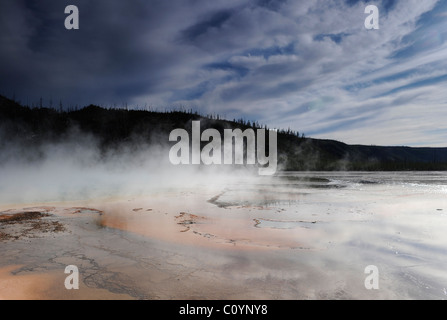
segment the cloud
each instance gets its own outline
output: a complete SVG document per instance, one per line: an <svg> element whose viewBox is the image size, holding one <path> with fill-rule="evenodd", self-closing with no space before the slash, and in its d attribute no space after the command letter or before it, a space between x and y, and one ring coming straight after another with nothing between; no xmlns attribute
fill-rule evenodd
<svg viewBox="0 0 447 320"><path fill-rule="evenodd" d="M424 144L431 145L442 140L443 132L422 130L419 122L423 119L430 125L439 125L440 106L445 106L446 97L440 92L447 73L446 52L447 24L443 15L447 9L443 1L340 1L317 0L289 1L198 0L192 1L76 1L80 11L80 30L65 31L63 10L69 1L42 1L37 5L32 2L7 0L2 6L0 36L0 67L4 75L0 80L0 93L20 98L23 103L36 102L42 96L47 103L50 98L68 105L103 104L150 105L163 108L178 104L195 107L205 113L216 112L231 118L245 117L275 127L291 128L317 137L336 138L347 142L372 144L387 143ZM380 30L364 29L364 9L367 3L377 4L380 10ZM402 115L408 120L399 123L406 128L395 130L394 114L406 108L416 111ZM431 118L424 114L429 100L433 112ZM383 130L377 131L378 121Z"/></svg>

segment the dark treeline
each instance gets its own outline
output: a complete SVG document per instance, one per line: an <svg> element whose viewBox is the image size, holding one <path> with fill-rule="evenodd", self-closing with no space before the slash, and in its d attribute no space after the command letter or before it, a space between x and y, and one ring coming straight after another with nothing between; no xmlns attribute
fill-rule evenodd
<svg viewBox="0 0 447 320"><path fill-rule="evenodd" d="M40 105L32 107L25 107L14 101L0 96L0 149L10 147L10 142L28 148L47 142L63 141L69 135L89 134L99 141L99 148L105 151L129 144L136 148L142 144L152 144L169 145L169 133L175 128L183 128L190 132L192 120L201 120L201 130L212 128L219 130L222 134L224 129L271 129L255 121L243 119L224 120L217 114L203 115L191 109L181 108L159 112L146 107L130 109L126 106L106 108L92 105L82 108L76 107L64 109L62 103L56 104L52 103L51 108ZM447 148L422 148L351 145L332 140L325 140L308 138L296 131L280 129L278 133L278 167L284 170L322 170L389 171L412 170L447 170Z"/></svg>

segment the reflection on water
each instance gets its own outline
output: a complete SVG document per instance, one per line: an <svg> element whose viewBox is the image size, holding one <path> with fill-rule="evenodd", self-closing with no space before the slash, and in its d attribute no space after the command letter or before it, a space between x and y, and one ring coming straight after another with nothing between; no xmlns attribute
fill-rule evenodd
<svg viewBox="0 0 447 320"><path fill-rule="evenodd" d="M269 189L263 186L257 189L247 188L228 189L207 201L223 208L237 206L256 206L260 207L273 205L277 206L281 205L288 206L293 205L300 201L308 193L300 192L294 192L290 190L281 190L277 187L273 186Z"/></svg>
<svg viewBox="0 0 447 320"><path fill-rule="evenodd" d="M292 179L296 179L302 181L311 181L323 183L334 181L338 181L342 183L355 183L374 184L378 183L385 184L397 184L416 183L434 185L440 184L447 185L447 177L445 172L412 172L408 171L402 172L342 172L336 171L334 172L279 172L276 176L279 180L286 178L287 180Z"/></svg>
<svg viewBox="0 0 447 320"><path fill-rule="evenodd" d="M279 174L269 181L268 187L260 178L259 184L246 186L242 184L228 188L209 202L216 205L235 210L240 214L247 214L240 208L250 208L255 227L265 231L272 230L281 231L284 237L293 238L294 234L300 234L306 229L315 231L318 237L309 237L308 242L300 237L301 245L307 248L314 248L311 256L295 251L288 257L302 261L305 257L307 263L323 273L332 273L340 281L361 275L366 265L376 265L381 273L381 297L391 298L442 299L447 298L447 207L447 174L443 172L360 172L353 173L327 172L304 173L300 172L288 172ZM361 295L366 289L360 285L350 294ZM314 278L315 284L320 280Z"/></svg>
<svg viewBox="0 0 447 320"><path fill-rule="evenodd" d="M262 228L288 229L292 229L298 227L309 228L309 224L315 224L318 222L316 221L294 221L284 220L264 219L254 219L255 223L255 227Z"/></svg>

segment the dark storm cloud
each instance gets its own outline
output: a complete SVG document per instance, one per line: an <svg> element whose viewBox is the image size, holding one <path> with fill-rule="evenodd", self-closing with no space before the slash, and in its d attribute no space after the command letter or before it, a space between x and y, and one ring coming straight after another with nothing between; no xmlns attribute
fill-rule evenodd
<svg viewBox="0 0 447 320"><path fill-rule="evenodd" d="M164 43L169 43L171 18L176 17L164 14L176 8L174 1L74 1L14 1L2 2L0 39L2 50L0 63L3 75L0 81L0 89L7 94L13 93L35 100L42 96L47 99L51 97L78 104L119 102L129 100L136 95L155 91L169 71L171 67L183 63L182 55ZM65 6L72 3L76 4L80 12L80 30L68 30L64 28Z"/></svg>

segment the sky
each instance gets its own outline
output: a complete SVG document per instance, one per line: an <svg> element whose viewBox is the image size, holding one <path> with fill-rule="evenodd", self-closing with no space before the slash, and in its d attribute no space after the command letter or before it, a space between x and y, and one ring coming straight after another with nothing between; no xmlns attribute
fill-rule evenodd
<svg viewBox="0 0 447 320"><path fill-rule="evenodd" d="M290 128L313 138L334 139L351 144L447 147L447 0L390 0L376 1L338 0L142 0L112 1L108 0L54 1L1 0L0 9L0 93L28 105L37 104L41 97L45 106L82 106L93 104L109 107L126 105L131 108L150 108L162 111L171 108L191 108L205 114L218 114L226 119L243 118L265 124L270 128ZM67 5L76 5L79 10L79 29L67 30L63 24L67 16L64 12ZM365 28L365 7L372 4L379 8L379 30Z"/></svg>

